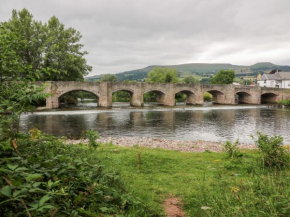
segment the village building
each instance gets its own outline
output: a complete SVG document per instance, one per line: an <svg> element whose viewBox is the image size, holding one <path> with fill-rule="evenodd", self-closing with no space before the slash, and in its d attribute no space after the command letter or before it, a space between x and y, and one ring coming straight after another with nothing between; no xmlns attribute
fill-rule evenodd
<svg viewBox="0 0 290 217"><path fill-rule="evenodd" d="M277 70L273 70L267 74L263 74L260 78L258 76L257 78L257 84L262 87L282 88L286 88L290 89L290 72L284 72Z"/></svg>

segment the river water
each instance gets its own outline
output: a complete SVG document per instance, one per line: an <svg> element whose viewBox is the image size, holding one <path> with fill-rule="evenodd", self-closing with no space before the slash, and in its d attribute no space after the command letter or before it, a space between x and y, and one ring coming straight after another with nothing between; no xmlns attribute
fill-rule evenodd
<svg viewBox="0 0 290 217"><path fill-rule="evenodd" d="M131 136L153 137L158 138L180 140L232 141L238 139L244 143L254 143L250 135L259 131L266 134L273 135L283 135L285 144L290 144L290 109L262 106L210 106L212 105L197 107L180 106L174 107L159 107L148 105L143 108L136 108L130 107L125 103L114 104L113 109L89 108L96 105L96 102L80 102L81 109L61 109L38 112L31 114L25 114L21 116L20 127L22 131L27 131L32 128L37 127L44 132L52 134L56 136L65 136L73 138L77 138L81 136L85 130L90 129L97 130L101 136L112 136L116 137Z"/></svg>

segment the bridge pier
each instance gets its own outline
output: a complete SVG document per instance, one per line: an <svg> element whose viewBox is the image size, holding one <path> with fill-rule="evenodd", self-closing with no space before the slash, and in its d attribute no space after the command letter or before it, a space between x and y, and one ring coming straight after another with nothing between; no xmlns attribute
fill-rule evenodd
<svg viewBox="0 0 290 217"><path fill-rule="evenodd" d="M51 96L47 98L46 99L46 107L47 109L51 109L58 108L59 106L59 99L57 97Z"/></svg>
<svg viewBox="0 0 290 217"><path fill-rule="evenodd" d="M203 91L198 91L200 92L196 93L196 97L195 104L198 105L203 105L204 103L204 96Z"/></svg>
<svg viewBox="0 0 290 217"><path fill-rule="evenodd" d="M143 93L142 95L139 91L138 93L135 93L131 94L130 99L130 105L136 107L141 107L143 104Z"/></svg>

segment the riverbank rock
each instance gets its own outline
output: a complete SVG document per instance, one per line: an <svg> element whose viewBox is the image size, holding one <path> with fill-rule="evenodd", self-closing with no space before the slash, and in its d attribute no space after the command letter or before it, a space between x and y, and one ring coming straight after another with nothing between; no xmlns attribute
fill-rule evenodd
<svg viewBox="0 0 290 217"><path fill-rule="evenodd" d="M199 140L195 141L191 141L171 140L157 138L141 137L100 137L97 142L105 144L111 144L119 146L128 147L141 146L151 148L159 148L171 150L175 150L185 152L203 152L208 151L217 152L221 152L223 148L223 143L219 142L203 141ZM254 149L256 145L248 144L241 144L238 146L242 149ZM67 144L76 144L81 142L84 143L88 143L88 140L67 140Z"/></svg>

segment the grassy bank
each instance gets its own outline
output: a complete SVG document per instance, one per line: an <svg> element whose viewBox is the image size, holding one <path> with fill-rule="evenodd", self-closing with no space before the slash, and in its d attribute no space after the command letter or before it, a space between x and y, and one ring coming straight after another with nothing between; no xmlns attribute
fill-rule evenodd
<svg viewBox="0 0 290 217"><path fill-rule="evenodd" d="M182 208L188 216L289 216L290 210L290 172L288 163L281 169L266 167L258 151L244 150L240 152L234 151L231 159L227 153L217 153L206 151L202 153L184 152L160 149L145 148L137 145L133 147L121 147L110 144L82 144L66 145L61 140L48 136L39 134L37 130L29 136L25 135L11 146L8 142L0 142L0 178L0 213L6 216L28 216L80 216L165 216L163 205L164 200L173 196L183 201Z"/></svg>
<svg viewBox="0 0 290 217"><path fill-rule="evenodd" d="M164 212L161 205L165 199L173 195L182 199L183 203L183 208L188 216L290 216L290 169L277 170L265 168L259 159L257 151L243 151L243 157L234 160L228 159L225 153L186 153L157 149L151 149L140 147L127 148L110 145L102 145L94 155L101 159L106 168L110 170L114 170L119 173L130 192L141 199L142 203L162 216Z"/></svg>

